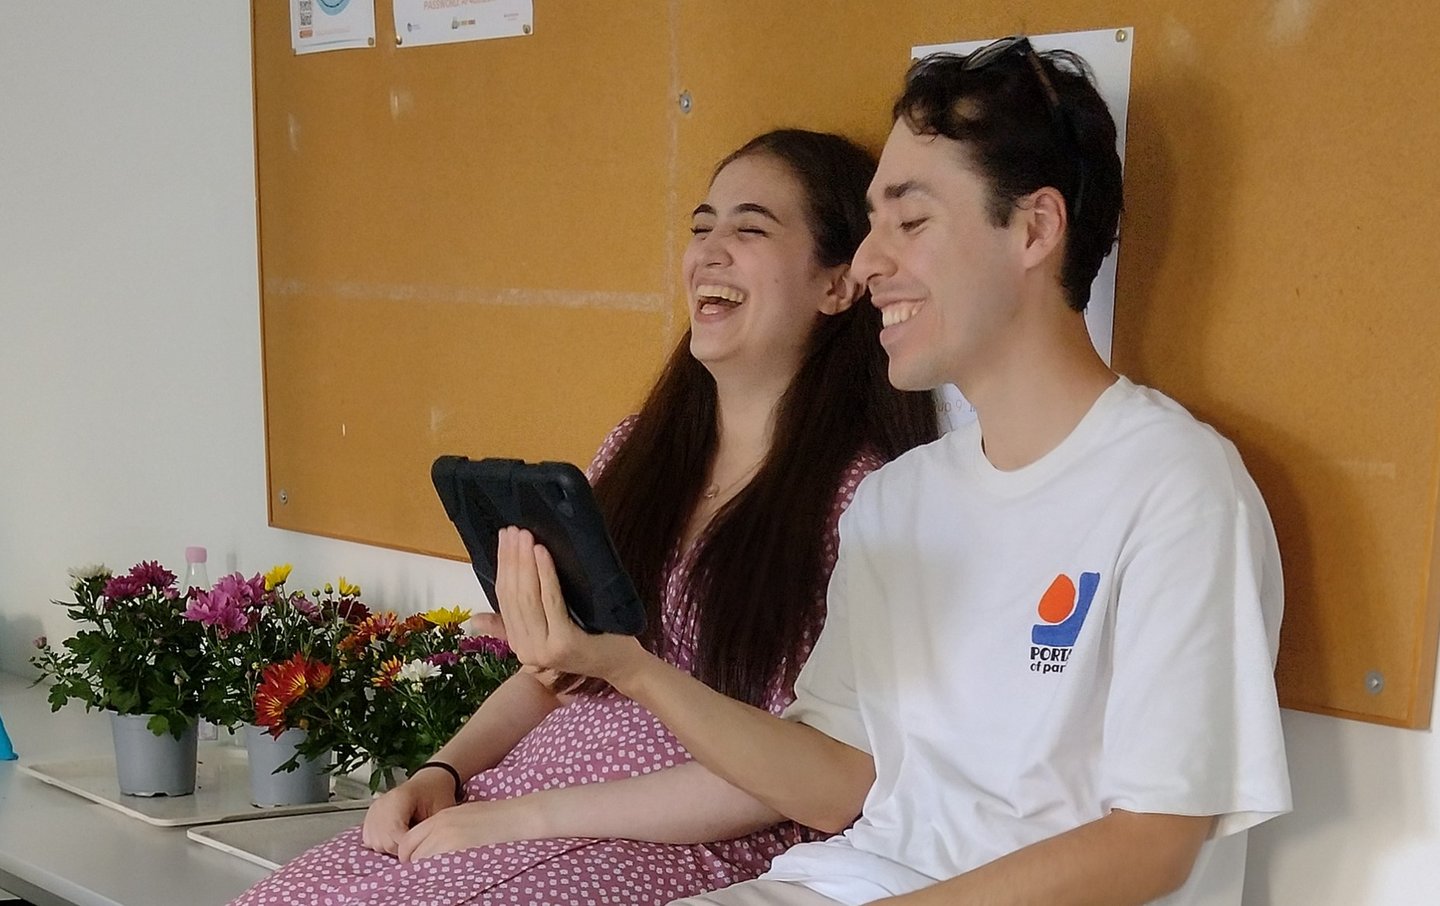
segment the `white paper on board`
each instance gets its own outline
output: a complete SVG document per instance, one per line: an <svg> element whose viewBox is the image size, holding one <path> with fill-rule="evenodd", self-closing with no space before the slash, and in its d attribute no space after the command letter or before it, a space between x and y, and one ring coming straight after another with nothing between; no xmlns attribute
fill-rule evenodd
<svg viewBox="0 0 1440 906"><path fill-rule="evenodd" d="M290 15L292 48L297 55L334 50L373 47L375 42L375 23L374 0L290 0Z"/></svg>
<svg viewBox="0 0 1440 906"><path fill-rule="evenodd" d="M393 6L396 34L399 45L404 48L530 35L533 31L533 0L394 0Z"/></svg>
<svg viewBox="0 0 1440 906"><path fill-rule="evenodd" d="M1134 29L1129 27L1028 36L1036 50L1063 49L1073 51L1084 59L1092 69L1099 92L1109 106L1117 128L1117 149L1122 165L1124 161ZM1111 361L1115 299L1116 270L1119 245L1104 261L1092 285L1090 301L1086 313L1086 323L1097 352L1107 364ZM945 385L936 392L942 425L952 429L974 419L974 410L954 385ZM986 39L917 46L910 51L912 60L939 52L968 54L995 39Z"/></svg>

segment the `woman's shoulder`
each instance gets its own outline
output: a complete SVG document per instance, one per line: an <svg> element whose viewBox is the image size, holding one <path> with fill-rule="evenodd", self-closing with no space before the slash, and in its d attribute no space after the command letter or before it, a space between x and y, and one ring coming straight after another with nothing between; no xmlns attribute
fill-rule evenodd
<svg viewBox="0 0 1440 906"><path fill-rule="evenodd" d="M836 489L831 520L832 525L838 522L840 514L850 505L859 486L865 478L883 466L887 460L877 451L868 447L858 451L842 471L839 483Z"/></svg>
<svg viewBox="0 0 1440 906"><path fill-rule="evenodd" d="M638 414L630 414L623 419L607 434L585 474L592 485L598 478L630 436L638 419Z"/></svg>

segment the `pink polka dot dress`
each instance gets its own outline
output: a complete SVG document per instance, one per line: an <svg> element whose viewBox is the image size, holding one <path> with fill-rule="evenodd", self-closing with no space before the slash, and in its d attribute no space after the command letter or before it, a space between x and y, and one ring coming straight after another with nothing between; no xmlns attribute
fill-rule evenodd
<svg viewBox="0 0 1440 906"><path fill-rule="evenodd" d="M502 904L506 906L596 906L600 904L662 904L756 877L767 869L772 858L801 840L817 839L817 833L789 822L734 839L703 844L664 844L622 839L558 838L495 844L430 857L409 864L362 847L359 827L303 853L237 899L232 906L336 906ZM690 755L656 717L628 698L611 693L579 696L546 716L498 765L468 780L467 798L499 801L537 791L633 777L690 762ZM668 641L666 658L681 669L693 670L695 625L684 614L693 550L671 556L661 616ZM850 465L837 492L825 549L827 578L836 556L838 519L862 478L881 463L867 454ZM592 474L603 468L627 436L632 423L629 418L610 434L591 467ZM794 693L779 677L771 687L767 705L774 714L784 710ZM824 582L816 590L816 607L824 609ZM814 638L806 636L799 658L807 658Z"/></svg>

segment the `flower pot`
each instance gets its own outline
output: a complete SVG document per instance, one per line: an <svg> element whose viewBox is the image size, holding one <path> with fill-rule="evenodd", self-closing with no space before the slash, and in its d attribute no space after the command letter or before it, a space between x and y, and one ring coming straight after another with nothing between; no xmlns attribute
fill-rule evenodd
<svg viewBox="0 0 1440 906"><path fill-rule="evenodd" d="M377 792L387 792L396 788L409 779L409 772L401 766L392 764L383 766L376 762L372 761L370 766L372 779L370 788Z"/></svg>
<svg viewBox="0 0 1440 906"><path fill-rule="evenodd" d="M159 796L179 796L192 794L195 788L197 757L197 723L192 721L179 740L169 734L155 735L146 727L151 715L126 715L111 713L111 719L119 788L123 795L148 797Z"/></svg>
<svg viewBox="0 0 1440 906"><path fill-rule="evenodd" d="M305 739L305 731L297 728L284 731L278 738L272 737L266 728L248 724L245 730L245 740L249 763L251 801L255 806L266 807L323 802L328 800L330 791L330 776L325 772L330 763L330 757L314 760L300 759L298 768L292 771L275 773L277 769L295 755L297 746Z"/></svg>

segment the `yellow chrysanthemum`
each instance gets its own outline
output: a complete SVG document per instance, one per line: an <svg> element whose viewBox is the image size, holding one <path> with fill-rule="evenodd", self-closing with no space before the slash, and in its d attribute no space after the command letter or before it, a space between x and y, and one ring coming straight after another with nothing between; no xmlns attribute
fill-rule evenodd
<svg viewBox="0 0 1440 906"><path fill-rule="evenodd" d="M360 585L349 583L343 575L338 578L338 586L339 594L343 597L358 597L361 593Z"/></svg>
<svg viewBox="0 0 1440 906"><path fill-rule="evenodd" d="M292 565L288 563L275 566L264 575L265 590L271 591L286 582L292 570Z"/></svg>
<svg viewBox="0 0 1440 906"><path fill-rule="evenodd" d="M457 606L450 608L438 608L425 612L421 616L427 621L437 626L445 628L453 628L470 619L471 615L470 611Z"/></svg>

